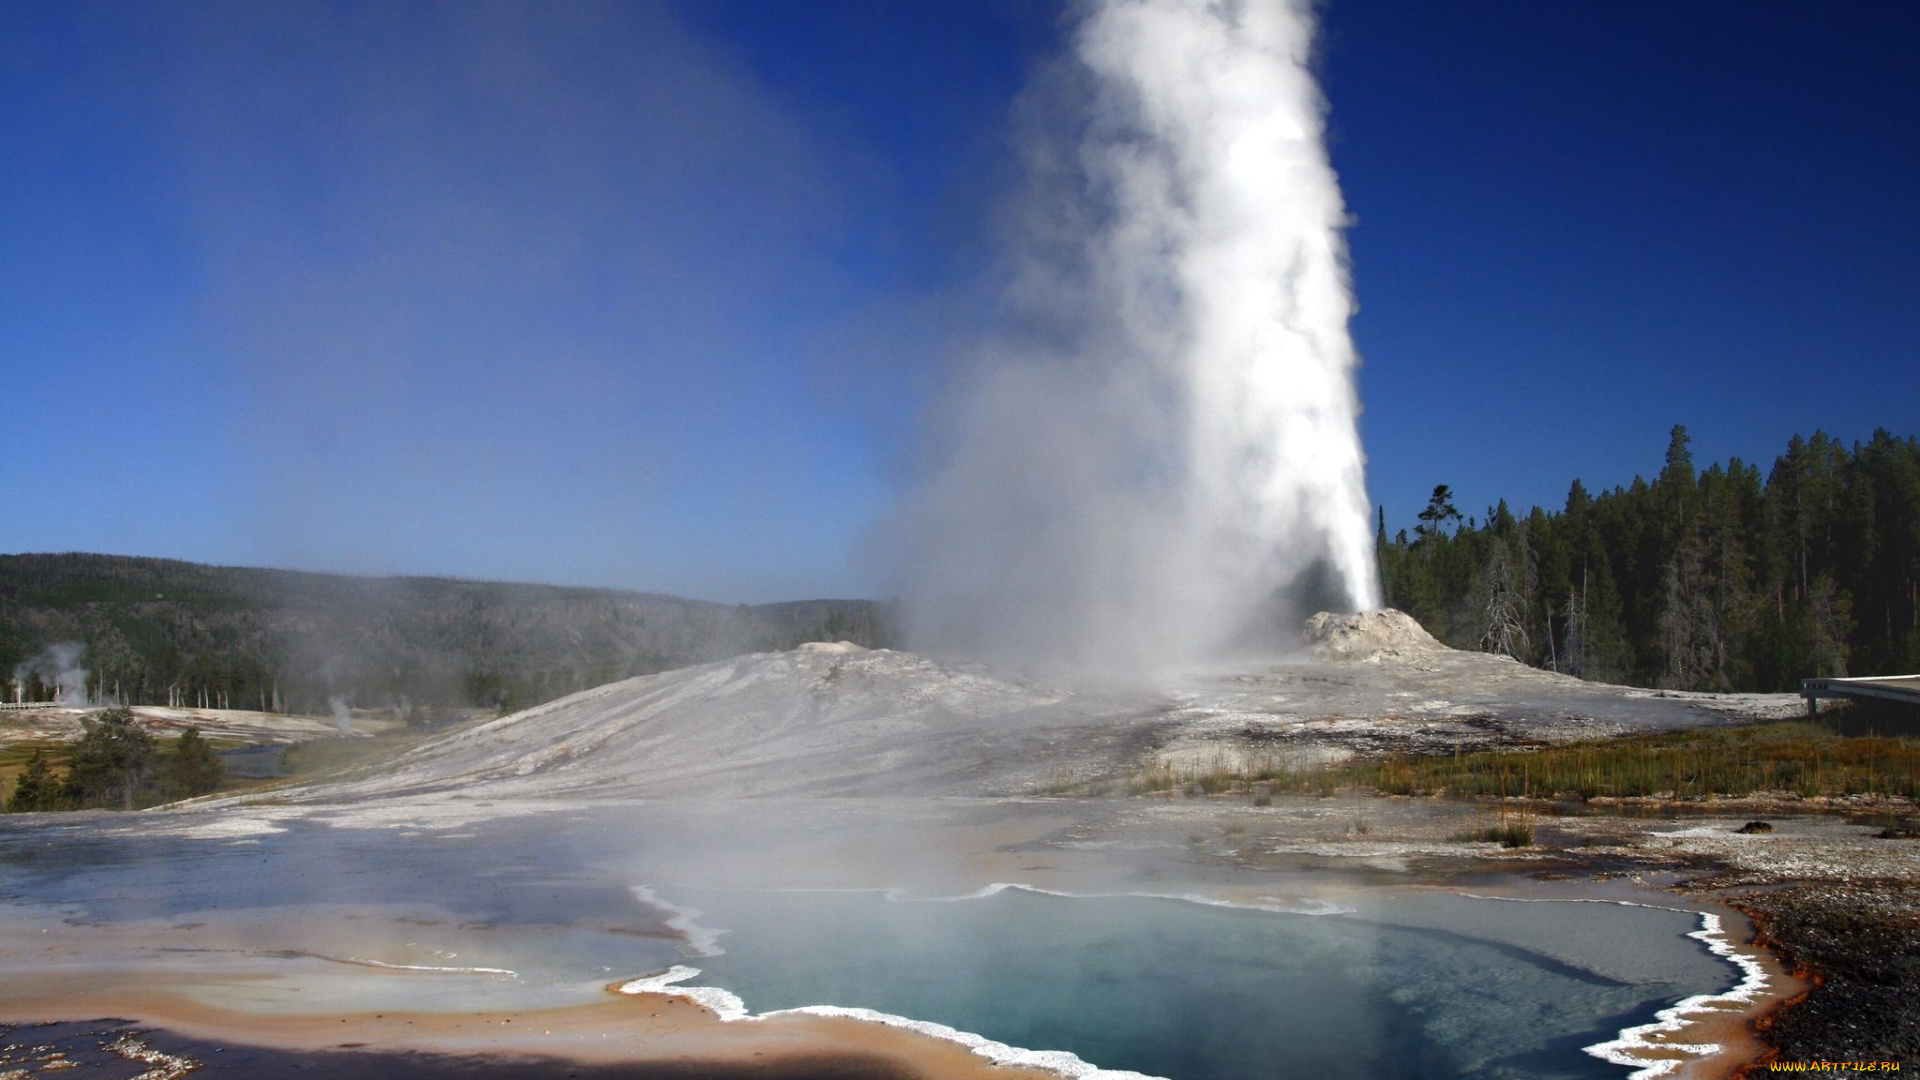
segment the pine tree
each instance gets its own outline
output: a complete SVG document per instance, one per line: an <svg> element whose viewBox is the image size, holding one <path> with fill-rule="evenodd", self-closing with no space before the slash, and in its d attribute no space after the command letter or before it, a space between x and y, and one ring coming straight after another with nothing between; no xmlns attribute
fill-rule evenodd
<svg viewBox="0 0 1920 1080"><path fill-rule="evenodd" d="M62 808L60 786L53 776L44 751L35 750L17 780L16 785L6 804L7 812L38 812Z"/></svg>
<svg viewBox="0 0 1920 1080"><path fill-rule="evenodd" d="M1448 526L1457 527L1462 517L1452 501L1452 492L1449 485L1441 484L1434 487L1428 506L1417 515L1421 523L1415 530L1421 543L1449 536Z"/></svg>
<svg viewBox="0 0 1920 1080"><path fill-rule="evenodd" d="M1665 665L1658 681L1662 687L1687 690L1720 689L1714 683L1714 642L1720 635L1705 571L1700 529L1688 528L1667 563L1667 577L1658 625Z"/></svg>
<svg viewBox="0 0 1920 1080"><path fill-rule="evenodd" d="M97 719L86 721L86 733L75 745L71 766L64 785L65 799L78 807L100 807L117 804L124 809L133 810L146 792L151 776L156 740L136 725L128 709L116 708L104 711Z"/></svg>
<svg viewBox="0 0 1920 1080"><path fill-rule="evenodd" d="M168 799L181 799L209 793L218 788L224 776L224 764L195 728L189 727L181 734L172 753L162 765L162 789Z"/></svg>
<svg viewBox="0 0 1920 1080"><path fill-rule="evenodd" d="M1832 578L1824 572L1813 579L1807 599L1800 610L1800 637L1806 648L1805 664L1814 676L1843 677L1848 675L1849 649L1847 639L1852 627L1851 600L1846 592L1837 588Z"/></svg>
<svg viewBox="0 0 1920 1080"><path fill-rule="evenodd" d="M1676 541L1686 527L1698 493L1696 477L1689 447L1691 441L1684 426L1676 424L1672 427L1664 464L1654 486L1661 517L1659 527L1669 543Z"/></svg>

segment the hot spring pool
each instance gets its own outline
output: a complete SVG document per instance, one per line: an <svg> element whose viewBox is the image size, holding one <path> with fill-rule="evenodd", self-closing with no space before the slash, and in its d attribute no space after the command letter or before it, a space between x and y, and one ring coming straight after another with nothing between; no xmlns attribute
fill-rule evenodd
<svg viewBox="0 0 1920 1080"><path fill-rule="evenodd" d="M653 890L694 931L700 972L681 984L725 989L751 1014L824 1005L865 1010L947 1026L1013 1047L1068 1052L1094 1067L1186 1080L1323 1076L1370 1078L1485 1077L1536 1080L1625 1076L1629 1070L1584 1052L1686 997L1727 991L1743 972L1687 936L1702 927L1697 912L1601 902L1517 901L1430 890L1366 899L1352 908L1315 912L1245 908L1147 896L1069 897L1010 887L960 899L914 899L876 892L727 891L684 887Z"/></svg>

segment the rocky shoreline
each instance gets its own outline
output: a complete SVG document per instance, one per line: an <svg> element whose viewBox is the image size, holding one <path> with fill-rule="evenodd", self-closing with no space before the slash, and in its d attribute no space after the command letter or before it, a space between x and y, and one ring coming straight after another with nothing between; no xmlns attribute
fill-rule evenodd
<svg viewBox="0 0 1920 1080"><path fill-rule="evenodd" d="M1876 814L1849 813L1843 806L1793 810L1785 800L1744 800L1735 805L1666 808L1677 816L1670 822L1633 818L1558 819L1543 829L1601 842L1585 848L1569 846L1553 853L1567 864L1543 873L1605 876L1621 873L1640 879L1672 875L1666 887L1684 896L1714 900L1746 915L1755 927L1754 945L1772 955L1807 988L1755 1020L1752 1032L1766 1051L1730 1074L1736 1078L1763 1076L1771 1063L1842 1062L1920 1064L1920 843ZM1768 826L1747 831L1749 821Z"/></svg>
<svg viewBox="0 0 1920 1080"><path fill-rule="evenodd" d="M1842 883L1800 882L1729 897L1727 903L1751 917L1759 931L1758 942L1815 985L1809 992L1760 1021L1757 1033L1781 1062L1843 1061L1920 1063L1920 905L1912 881L1883 879ZM1756 1076L1766 1071L1764 1061L1744 1068L1738 1076Z"/></svg>

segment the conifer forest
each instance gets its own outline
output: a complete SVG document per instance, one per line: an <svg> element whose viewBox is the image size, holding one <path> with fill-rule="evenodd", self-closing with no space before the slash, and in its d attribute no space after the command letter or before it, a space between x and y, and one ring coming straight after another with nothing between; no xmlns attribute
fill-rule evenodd
<svg viewBox="0 0 1920 1080"><path fill-rule="evenodd" d="M1463 517L1449 486L1437 486L1413 531L1387 536L1383 510L1376 538L1387 599L1450 645L1505 654L1530 664L1588 679L1663 688L1712 691L1792 691L1803 677L1920 673L1920 442L1877 430L1868 441L1848 446L1817 431L1811 438L1794 437L1767 469L1737 459L1696 469L1685 427L1675 426L1658 475L1595 493L1574 479L1563 507L1516 514L1504 500L1479 515Z"/></svg>

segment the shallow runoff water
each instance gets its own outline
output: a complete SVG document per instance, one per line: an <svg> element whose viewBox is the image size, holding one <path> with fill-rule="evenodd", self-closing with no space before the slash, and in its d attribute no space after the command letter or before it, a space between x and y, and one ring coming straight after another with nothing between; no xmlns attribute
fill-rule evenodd
<svg viewBox="0 0 1920 1080"><path fill-rule="evenodd" d="M751 1014L820 1006L862 1009L946 1026L1022 1049L1069 1052L1090 1067L1184 1080L1324 1076L1394 1080L1413 1077L1618 1078L1630 1071L1586 1052L1685 997L1727 990L1741 973L1688 936L1702 925L1696 912L1609 903L1515 901L1434 891L1368 899L1365 910L1273 911L1146 896L1066 897L1010 887L959 899L912 899L876 892L728 891L682 888L657 890L707 953L678 985L723 988Z"/></svg>

